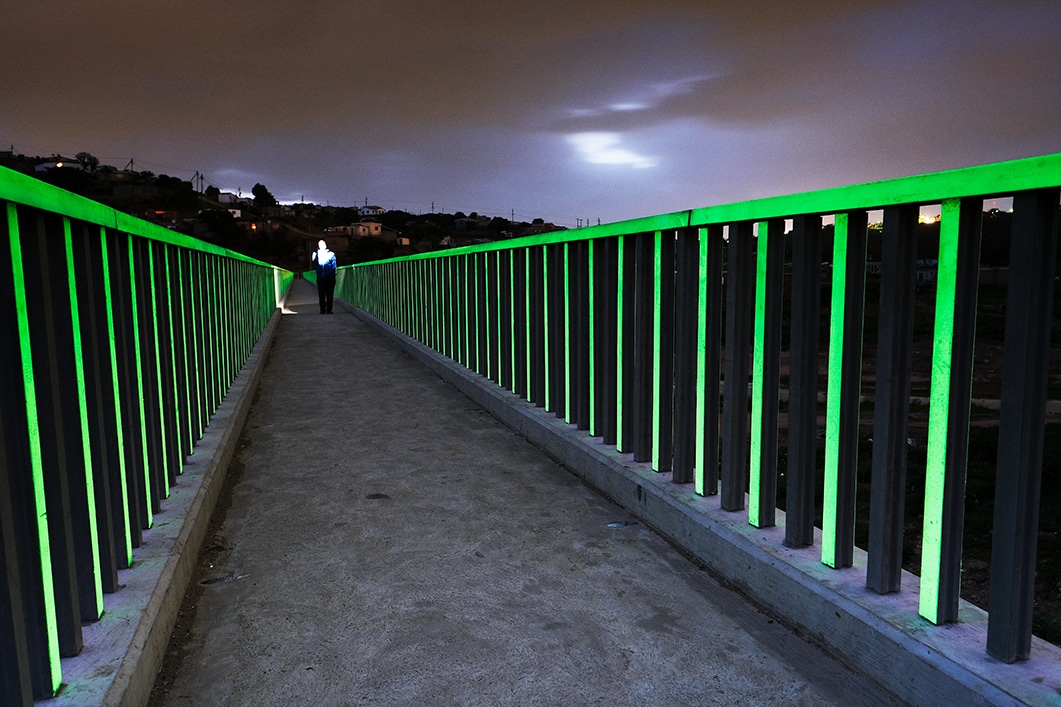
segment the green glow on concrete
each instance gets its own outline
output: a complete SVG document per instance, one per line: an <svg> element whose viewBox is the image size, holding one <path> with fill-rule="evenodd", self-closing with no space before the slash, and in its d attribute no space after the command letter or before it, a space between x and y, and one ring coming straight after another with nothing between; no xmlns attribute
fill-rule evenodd
<svg viewBox="0 0 1061 707"><path fill-rule="evenodd" d="M157 354L160 350L160 342L158 321L159 305L159 297L156 286L155 269L154 247L149 244L148 251L148 267L151 285L150 290L151 310L154 314L152 318L152 333L154 342L156 379L157 383L157 401L159 416L159 429L163 467L167 464L170 458L168 454L168 437L166 433L167 417L165 413L164 404L163 380L161 362L161 357ZM168 470L164 468L160 484L161 489L165 498L169 498L170 494Z"/></svg>
<svg viewBox="0 0 1061 707"><path fill-rule="evenodd" d="M707 230L701 227L698 231L699 241L699 266L697 320L696 404L695 438L694 489L698 495L705 495L705 476L707 468L705 442L704 438L706 423L706 404L705 394L707 381L706 360L707 332L707 309L708 281L708 245Z"/></svg>
<svg viewBox="0 0 1061 707"><path fill-rule="evenodd" d="M564 380L566 388L565 395L566 402L565 409L565 421L570 424L575 420L573 411L572 394L574 387L573 377L574 371L571 356L572 346L570 305L571 307L570 268L570 245L565 243L563 247L563 255L564 267L563 272L564 296L563 311L564 309L563 326L565 344L564 351Z"/></svg>
<svg viewBox="0 0 1061 707"><path fill-rule="evenodd" d="M79 309L71 224L69 218L63 218L63 226L66 251L67 285L70 297L70 308L72 324L73 357L75 365L78 410L81 423L81 435L84 481L86 492L86 507L90 540L90 555L89 560L92 571L94 591L94 616L99 617L104 609L99 555L98 550L98 520L96 515L90 429L81 334L81 319Z"/></svg>
<svg viewBox="0 0 1061 707"><path fill-rule="evenodd" d="M107 243L107 229L100 227L100 245L102 257L102 266L107 317L107 327L114 409L116 428L117 456L122 505L120 512L116 513L124 526L123 535L125 540L126 566L132 566L131 528L129 523L127 470L124 446L124 423L122 410L115 337L114 304L111 283L111 273Z"/></svg>
<svg viewBox="0 0 1061 707"><path fill-rule="evenodd" d="M141 336L138 312L138 303L139 295L136 285L136 268L134 244L134 238L130 233L127 237L129 263L129 281L132 322L132 338L134 343L136 380L140 418L140 434L143 464L144 487L143 492L147 522L149 529L153 524L153 515L151 499L150 468L150 461L148 452L147 423L144 401L144 388L142 372L142 355L140 343Z"/></svg>
<svg viewBox="0 0 1061 707"><path fill-rule="evenodd" d="M825 449L822 543L822 562L831 567L837 567L836 546L839 464L839 451L844 329L847 249L849 233L849 216L845 213L835 215L830 322L830 333L828 351L828 371Z"/></svg>
<svg viewBox="0 0 1061 707"><path fill-rule="evenodd" d="M623 453L628 452L623 443L624 437L623 415L624 403L624 397L623 374L625 366L623 349L624 335L624 299L625 295L624 284L625 250L625 235L620 235L618 239L618 250L617 305L617 369L616 392L616 447L618 452Z"/></svg>
<svg viewBox="0 0 1061 707"><path fill-rule="evenodd" d="M23 272L17 209L15 204L8 202L7 213L15 304L26 410L36 532L40 551L41 597L43 604L50 678L52 695L58 691L62 681L58 642L58 635L49 533L47 520L48 514L45 495L43 463L40 442L29 320L29 312L25 289L25 277Z"/></svg>
<svg viewBox="0 0 1061 707"><path fill-rule="evenodd" d="M752 402L749 489L749 523L756 527L762 527L762 511L759 497L763 474L772 472L762 468L763 380L763 368L765 360L765 337L766 315L767 255L769 238L773 236L769 231L769 222L758 222L755 310L754 317Z"/></svg>
<svg viewBox="0 0 1061 707"><path fill-rule="evenodd" d="M661 319L662 277L662 231L656 231L653 240L653 256L654 260L653 273L653 357L652 384L653 388L652 403L652 468L655 472L661 469L661 419L662 413L660 401L662 386L660 353L662 349L662 323Z"/></svg>
<svg viewBox="0 0 1061 707"><path fill-rule="evenodd" d="M947 452L947 439L949 416L949 398L953 344L960 213L960 199L949 199L942 202L939 241L940 245L937 274L933 349L927 448L919 612L923 617L937 624L939 619L939 584L941 572L944 498Z"/></svg>
<svg viewBox="0 0 1061 707"><path fill-rule="evenodd" d="M595 266L595 251L599 241L588 241L588 313L589 343L588 349L589 363L589 395L590 401L589 410L590 436L599 436L603 434L597 429L598 423L596 413L597 381L595 355L596 345L596 331L595 327L596 309L595 284L596 279Z"/></svg>

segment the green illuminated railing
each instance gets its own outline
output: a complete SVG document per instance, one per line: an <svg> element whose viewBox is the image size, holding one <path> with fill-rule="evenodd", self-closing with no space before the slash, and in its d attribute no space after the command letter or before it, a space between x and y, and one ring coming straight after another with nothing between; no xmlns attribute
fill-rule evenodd
<svg viewBox="0 0 1061 707"><path fill-rule="evenodd" d="M15 705L54 695L62 680L61 658L81 652L83 623L100 619L104 594L118 590L118 570L127 568L183 465L273 313L292 274L134 218L14 172L0 168L0 411L0 566L0 703Z"/></svg>
<svg viewBox="0 0 1061 707"><path fill-rule="evenodd" d="M394 328L662 472L760 528L776 524L783 312L789 317L785 545L804 548L814 544L816 504L821 506L821 562L832 568L853 566L856 476L869 212L882 210L880 297L878 319L871 494L866 586L881 594L900 591L916 268L916 227L920 206L937 205L941 211L920 587L920 614L937 625L957 620L981 220L987 197L1014 198L1000 422L987 651L1005 662L1029 657L1046 390L1061 177L1061 154L889 181L714 207L340 269L336 294ZM819 358L826 353L824 466L818 464ZM826 349L819 333L823 279L827 280L829 323ZM823 255L823 217L833 219L832 251Z"/></svg>

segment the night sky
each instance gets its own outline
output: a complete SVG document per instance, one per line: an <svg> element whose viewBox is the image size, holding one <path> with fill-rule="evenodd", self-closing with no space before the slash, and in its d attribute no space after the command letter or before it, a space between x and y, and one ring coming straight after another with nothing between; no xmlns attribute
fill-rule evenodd
<svg viewBox="0 0 1061 707"><path fill-rule="evenodd" d="M570 0L414 2L407 0L128 1L8 0L0 22L0 148L32 155L92 153L108 164L188 178L198 169L210 184L247 195L259 181L283 202L304 200L335 205L370 204L417 213L457 210L576 226L578 219L607 222L670 211L1050 153L1061 152L1061 2L1054 0L961 1L841 0L612 0L595 4Z"/></svg>

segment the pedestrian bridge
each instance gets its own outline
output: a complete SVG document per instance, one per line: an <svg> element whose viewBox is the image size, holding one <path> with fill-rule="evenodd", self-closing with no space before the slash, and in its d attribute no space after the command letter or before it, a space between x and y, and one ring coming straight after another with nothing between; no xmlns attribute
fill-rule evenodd
<svg viewBox="0 0 1061 707"><path fill-rule="evenodd" d="M336 291L363 327L385 337L758 604L900 698L911 703L1056 703L1061 687L1061 650L1031 635L1038 515L1061 180L1061 154L873 184L702 209L342 269ZM5 170L0 175L6 234L0 238L2 454L0 513L5 581L0 585L3 703L27 704L36 699L137 703L150 690L279 321L292 274L156 227ZM981 215L987 198L1012 198L1013 213L999 425L989 611L959 598ZM937 205L940 214L924 498L918 577L901 567L907 475L918 208ZM854 546L864 322L870 309L876 321L871 480L866 548ZM880 215L880 303L866 300L867 240ZM307 356L304 387L289 391L292 406L309 406L317 362ZM779 493L779 448L785 450L783 492ZM416 428L391 443L416 444ZM333 372L337 383L356 370Z"/></svg>

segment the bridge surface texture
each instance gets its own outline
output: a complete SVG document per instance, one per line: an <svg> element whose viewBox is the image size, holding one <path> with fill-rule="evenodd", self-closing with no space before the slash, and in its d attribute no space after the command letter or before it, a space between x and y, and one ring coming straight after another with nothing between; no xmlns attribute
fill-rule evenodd
<svg viewBox="0 0 1061 707"><path fill-rule="evenodd" d="M724 587L625 511L598 494L345 310L321 317L312 286L296 281L278 331L199 568L185 603L184 638L173 643L151 701L155 705L235 704L892 704L890 697Z"/></svg>

